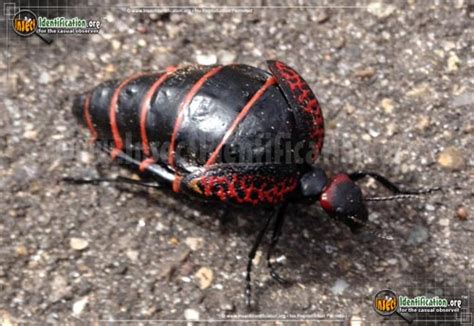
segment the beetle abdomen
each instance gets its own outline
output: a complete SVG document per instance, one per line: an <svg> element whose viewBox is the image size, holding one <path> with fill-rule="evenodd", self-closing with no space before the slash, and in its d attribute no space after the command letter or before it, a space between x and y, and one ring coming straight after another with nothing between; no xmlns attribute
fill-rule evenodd
<svg viewBox="0 0 474 326"><path fill-rule="evenodd" d="M97 140L113 142L114 151L132 151L132 153L142 155L143 159L150 158L176 171L186 174L201 166L224 162L247 162L251 161L274 162L276 158L275 150L284 151L284 148L276 148L275 140L282 137L291 138L294 132L294 119L285 100L272 76L263 70L245 65L230 65L228 66L192 66L179 69L169 68L166 72L150 74L143 73L134 75L122 81L108 81L96 87L90 92L76 98L73 108L76 117L86 125ZM248 156L240 157L241 151L249 151Z"/></svg>

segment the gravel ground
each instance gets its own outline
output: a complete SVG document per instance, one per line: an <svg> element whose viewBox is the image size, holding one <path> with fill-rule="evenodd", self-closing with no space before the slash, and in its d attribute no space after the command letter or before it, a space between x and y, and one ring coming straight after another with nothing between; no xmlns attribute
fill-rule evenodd
<svg viewBox="0 0 474 326"><path fill-rule="evenodd" d="M473 8L466 0L440 5L430 1L417 2L410 0L383 6L362 2L359 8L253 8L244 12L132 13L119 6L68 8L77 16L102 18L102 32L91 37L75 35L56 37L50 47L35 37L20 40L2 21L0 140L0 320L40 322L118 320L164 320L223 319L247 313L243 293L246 256L265 212L236 210L222 224L218 218L220 208L184 200L165 192L102 184L78 186L60 183L63 176L131 175L88 145L86 132L77 125L70 111L72 96L109 78L122 78L138 70L159 70L169 65L200 63L205 64L240 62L265 68L264 59L277 58L296 68L313 87L325 114L327 135L321 163L330 173L362 169L378 171L405 187L442 186L446 191L406 202L370 203L370 220L381 233L394 238L393 242L366 231L357 235L327 217L317 206L292 205L277 253L280 273L292 281L288 286L281 286L270 279L263 259L259 259L254 270L254 314L268 315L272 319L309 316L341 322L383 321L371 308L374 293L387 287L401 294L420 294L459 297L472 295L473 271L473 150L474 143ZM361 182L365 192L383 193L372 180Z"/></svg>

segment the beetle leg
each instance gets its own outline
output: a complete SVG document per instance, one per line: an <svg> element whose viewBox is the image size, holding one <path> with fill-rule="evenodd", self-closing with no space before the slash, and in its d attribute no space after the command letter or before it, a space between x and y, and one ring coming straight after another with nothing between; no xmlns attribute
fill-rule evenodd
<svg viewBox="0 0 474 326"><path fill-rule="evenodd" d="M69 183L80 184L92 184L96 185L101 182L119 183L123 183L142 186L146 187L155 188L162 188L163 185L157 182L146 182L129 178L119 176L115 178L100 178L84 179L68 177L62 178L62 180Z"/></svg>
<svg viewBox="0 0 474 326"><path fill-rule="evenodd" d="M252 262L255 257L257 250L261 243L271 221L275 217L272 213L266 220L263 226L259 232L255 241L248 255L247 269L246 274L246 286L245 293L246 305L250 307L251 301L251 278Z"/></svg>
<svg viewBox="0 0 474 326"><path fill-rule="evenodd" d="M383 186L390 191L396 195L406 196L412 195L417 196L415 195L420 195L430 193L435 191L439 191L442 189L438 187L432 188L427 188L412 190L401 190L394 184L384 177L379 174L372 172L368 172L361 171L352 173L347 176L353 181L357 181L367 176L369 176L373 178ZM384 198L386 197L381 197Z"/></svg>
<svg viewBox="0 0 474 326"><path fill-rule="evenodd" d="M76 184L97 184L101 182L122 183L130 184L153 188L164 188L164 183L172 181L173 174L172 174L157 164L150 164L145 166L142 172L146 173L150 176L160 181L147 182L119 176L115 178L104 178L102 177L90 179L84 179L68 177L62 178L63 181ZM141 162L131 157L123 152L119 151L116 155L123 163L128 165L137 170L140 170ZM108 147L102 144L98 143L98 147L105 152L111 153L112 150Z"/></svg>
<svg viewBox="0 0 474 326"><path fill-rule="evenodd" d="M164 168L158 164L150 164L142 165L143 161L139 161L132 157L121 151L117 151L115 155L117 160L121 163L137 171L147 174L152 177L158 180L157 183L163 184L172 183L174 180L174 173ZM102 150L110 154L111 154L113 150L107 146L97 143L98 147Z"/></svg>
<svg viewBox="0 0 474 326"><path fill-rule="evenodd" d="M231 211L230 207L228 205L224 204L224 206L223 206L218 214L219 222L219 226L222 232L226 232L226 225L228 225L229 221L229 217L228 219L229 214Z"/></svg>
<svg viewBox="0 0 474 326"><path fill-rule="evenodd" d="M279 209L278 209L272 236L270 246L267 252L267 265L270 271L270 274L272 278L280 283L286 283L288 282L275 271L275 266L271 262L271 257L274 250L280 238L281 234L282 227L284 223L287 203L283 203Z"/></svg>

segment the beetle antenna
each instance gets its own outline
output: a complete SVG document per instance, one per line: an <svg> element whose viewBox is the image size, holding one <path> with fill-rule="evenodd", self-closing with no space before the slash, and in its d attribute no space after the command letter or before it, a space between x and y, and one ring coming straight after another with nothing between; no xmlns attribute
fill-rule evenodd
<svg viewBox="0 0 474 326"><path fill-rule="evenodd" d="M418 196L432 193L437 191L441 191L443 190L439 187L434 187L436 188L423 188L418 190L402 192L398 194L390 196L376 197L370 197L363 199L366 201L385 201L403 199L408 199L413 198Z"/></svg>

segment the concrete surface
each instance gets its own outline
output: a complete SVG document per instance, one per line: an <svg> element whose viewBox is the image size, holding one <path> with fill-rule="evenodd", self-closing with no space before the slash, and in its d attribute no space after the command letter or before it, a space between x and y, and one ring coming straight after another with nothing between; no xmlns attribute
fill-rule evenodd
<svg viewBox="0 0 474 326"><path fill-rule="evenodd" d="M2 21L0 140L0 320L8 322L88 322L103 320L223 320L251 313L257 318L281 319L283 314L343 324L363 320L378 323L383 320L372 310L372 297L379 289L390 288L401 294L423 294L455 297L472 294L473 269L473 148L474 144L473 69L473 5L466 1L439 4L409 0L380 7L367 1L355 4L341 1L329 8L288 8L254 7L244 12L144 13L127 12L127 6L105 5L100 8L62 8L84 18L100 17L103 24L101 34L90 37L74 35L57 37L50 47L37 38L19 39ZM384 238L367 231L357 235L325 216L317 206L292 205L278 250L280 273L292 281L286 288L269 279L263 255L253 272L256 308L248 313L243 298L246 256L265 211L235 211L225 224L219 223L219 208L190 201L162 192L108 184L76 186L60 182L63 176L131 175L87 144L87 132L76 124L70 110L72 96L109 78L121 78L140 70L159 70L169 65L199 63L243 63L264 67L264 59L279 58L298 70L312 86L321 103L326 119L326 140L321 164L331 172L362 170L378 171L406 188L441 186L445 192L403 202L369 203L370 221ZM384 192L371 180L362 181L364 191L374 194Z"/></svg>

